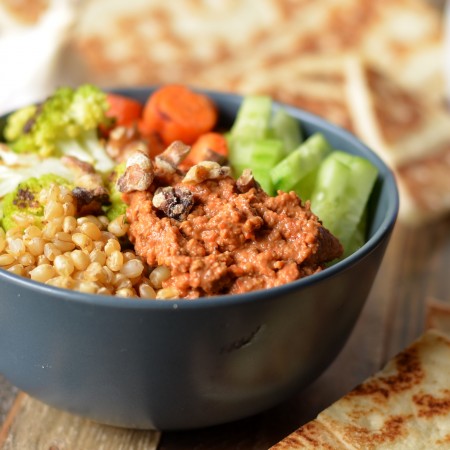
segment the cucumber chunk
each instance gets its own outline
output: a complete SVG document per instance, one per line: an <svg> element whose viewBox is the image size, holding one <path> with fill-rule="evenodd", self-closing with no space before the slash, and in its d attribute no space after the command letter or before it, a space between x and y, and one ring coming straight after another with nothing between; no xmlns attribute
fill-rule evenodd
<svg viewBox="0 0 450 450"><path fill-rule="evenodd" d="M300 125L299 125L298 121L291 116L283 109L278 109L273 116L271 124L272 133L274 138L280 139L283 143L286 155L290 153L300 145L303 139Z"/></svg>
<svg viewBox="0 0 450 450"><path fill-rule="evenodd" d="M237 115L233 125L230 131L232 138L238 137L243 137L253 139L266 137L268 135L272 110L272 99L268 96L260 96L254 95L244 97L237 113Z"/></svg>
<svg viewBox="0 0 450 450"><path fill-rule="evenodd" d="M319 133L315 133L295 150L282 160L271 170L270 175L275 189L287 192L294 189L301 198L307 200L303 191L301 196L298 191L302 191L302 180L311 173L317 170L320 164L323 160L333 149L323 135ZM314 183L314 177L308 180L309 186L307 186L306 191L312 192L311 183Z"/></svg>
<svg viewBox="0 0 450 450"><path fill-rule="evenodd" d="M311 197L311 209L322 221L325 227L329 229L340 241L344 248L344 256L350 255L352 239L357 239L356 232L363 216L367 203L378 173L377 169L366 159L335 150L324 160L319 169L314 190ZM365 235L365 230L360 230L363 236Z"/></svg>

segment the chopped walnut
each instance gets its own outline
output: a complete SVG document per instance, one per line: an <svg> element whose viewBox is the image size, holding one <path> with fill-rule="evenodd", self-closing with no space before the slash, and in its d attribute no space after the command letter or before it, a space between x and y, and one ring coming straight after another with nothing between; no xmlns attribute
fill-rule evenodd
<svg viewBox="0 0 450 450"><path fill-rule="evenodd" d="M206 180L211 179L218 179L227 177L231 175L231 171L230 167L226 166L222 166L216 162L210 161L202 161L196 165L191 167L181 182L188 184L198 184Z"/></svg>
<svg viewBox="0 0 450 450"><path fill-rule="evenodd" d="M154 194L152 202L154 207L164 212L165 215L178 221L182 221L186 219L190 211L194 204L193 195L191 191L187 188L181 187L173 187L169 186L162 188L158 188Z"/></svg>
<svg viewBox="0 0 450 450"><path fill-rule="evenodd" d="M102 213L102 205L108 204L110 201L108 193L103 189L89 190L85 188L77 186L72 191L73 196L76 200L77 210L77 214L82 215L96 215Z"/></svg>
<svg viewBox="0 0 450 450"><path fill-rule="evenodd" d="M191 147L187 145L180 141L175 141L168 146L166 150L157 156L155 158L155 165L160 169L169 173L174 173L177 167L183 160L189 152Z"/></svg>
<svg viewBox="0 0 450 450"><path fill-rule="evenodd" d="M141 138L136 126L132 126L126 127L122 126L118 126L111 131L106 146L106 151L115 161L122 162L126 161L131 154L137 151L147 154L149 154L148 143Z"/></svg>
<svg viewBox="0 0 450 450"><path fill-rule="evenodd" d="M109 203L109 195L107 190L103 184L103 180L101 176L90 163L80 160L72 156L64 156L61 161L74 173L74 182L76 186L72 192L77 201L77 210L78 214L94 214L101 213L101 206Z"/></svg>
<svg viewBox="0 0 450 450"><path fill-rule="evenodd" d="M117 180L117 186L120 192L126 193L134 191L145 191L150 187L153 181L154 177L153 165L149 156L140 152L135 152L127 160L125 173Z"/></svg>
<svg viewBox="0 0 450 450"><path fill-rule="evenodd" d="M240 177L237 179L236 184L237 189L240 193L244 193L249 191L250 189L255 188L257 189L261 187L255 179L251 170L252 169L244 169Z"/></svg>

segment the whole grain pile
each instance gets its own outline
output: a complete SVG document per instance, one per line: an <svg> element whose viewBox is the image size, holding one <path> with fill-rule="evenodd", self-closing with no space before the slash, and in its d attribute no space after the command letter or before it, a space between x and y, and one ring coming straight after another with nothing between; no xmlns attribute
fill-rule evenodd
<svg viewBox="0 0 450 450"><path fill-rule="evenodd" d="M162 282L170 276L170 270L162 265L151 270L134 252L121 244L129 226L122 215L110 222L106 216L89 216L76 217L76 203L69 188L52 184L50 188L41 191L38 201L44 205L43 227L39 227L34 224L35 217L17 212L14 218L18 226L5 231L0 226L0 268L45 284L90 293L116 296L166 299L178 297L178 292L172 288L162 289Z"/></svg>

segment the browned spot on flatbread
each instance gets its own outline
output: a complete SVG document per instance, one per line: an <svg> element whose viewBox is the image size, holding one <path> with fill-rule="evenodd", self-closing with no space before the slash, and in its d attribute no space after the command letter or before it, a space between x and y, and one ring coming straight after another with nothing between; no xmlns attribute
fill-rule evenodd
<svg viewBox="0 0 450 450"><path fill-rule="evenodd" d="M372 92L376 93L373 98L375 111L377 119L382 129L386 141L393 142L412 132L416 126L419 126L423 120L423 108L417 97L402 89L385 76L372 68L366 67L366 74L368 85Z"/></svg>
<svg viewBox="0 0 450 450"><path fill-rule="evenodd" d="M328 449L333 450L333 446L325 444L322 440L322 434L313 424L309 423L301 428L295 432L290 436L290 445L297 443L296 435L309 443L311 448L319 447Z"/></svg>
<svg viewBox="0 0 450 450"><path fill-rule="evenodd" d="M353 425L345 426L346 436L349 441L363 445L363 448L369 449L386 442L393 442L400 439L407 434L406 423L410 417L408 416L397 415L388 418L378 432L373 432L367 428L354 426Z"/></svg>
<svg viewBox="0 0 450 450"><path fill-rule="evenodd" d="M450 442L450 434L446 434L443 438L437 440L436 443L436 444L440 445L445 444L449 444Z"/></svg>
<svg viewBox="0 0 450 450"><path fill-rule="evenodd" d="M49 4L49 0L3 0L2 4L5 9L15 18L20 21L26 24L33 24L37 22L45 12L47 9Z"/></svg>
<svg viewBox="0 0 450 450"><path fill-rule="evenodd" d="M428 211L438 211L442 210L444 205L449 203L450 191L450 141L442 146L442 150L433 151L430 155L424 157L419 160L413 161L403 165L397 169L399 175L404 185L421 208Z"/></svg>
<svg viewBox="0 0 450 450"><path fill-rule="evenodd" d="M414 386L419 384L423 380L425 375L421 364L417 348L414 346L401 353L395 357L395 361L397 373L394 375L370 379L358 386L348 394L348 397L376 395L380 395L384 398L389 398L390 395L402 392L410 389Z"/></svg>
<svg viewBox="0 0 450 450"><path fill-rule="evenodd" d="M436 397L430 394L418 394L413 396L413 400L418 408L418 413L419 417L431 418L438 415L445 415L450 413L450 391L446 389L443 392L443 397Z"/></svg>

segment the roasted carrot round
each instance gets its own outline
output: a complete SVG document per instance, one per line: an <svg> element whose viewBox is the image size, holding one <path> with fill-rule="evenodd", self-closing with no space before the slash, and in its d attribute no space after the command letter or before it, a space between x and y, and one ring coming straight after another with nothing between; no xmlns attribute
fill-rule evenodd
<svg viewBox="0 0 450 450"><path fill-rule="evenodd" d="M226 139L222 134L215 132L209 132L200 136L193 144L190 151L182 164L184 169L206 160L219 162L221 164L225 162L228 156L228 147Z"/></svg>
<svg viewBox="0 0 450 450"><path fill-rule="evenodd" d="M138 101L132 99L121 95L109 93L107 96L107 101L109 105L109 109L107 115L116 119L116 125L127 126L139 121L140 117L141 118L143 107Z"/></svg>
<svg viewBox="0 0 450 450"><path fill-rule="evenodd" d="M217 120L217 111L212 101L205 95L197 93L182 85L167 85L156 90L149 98L144 108L143 115L143 121L147 130L151 130L159 133L164 143L167 145L178 139L186 144L192 144L201 135L213 129Z"/></svg>

